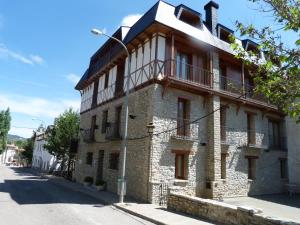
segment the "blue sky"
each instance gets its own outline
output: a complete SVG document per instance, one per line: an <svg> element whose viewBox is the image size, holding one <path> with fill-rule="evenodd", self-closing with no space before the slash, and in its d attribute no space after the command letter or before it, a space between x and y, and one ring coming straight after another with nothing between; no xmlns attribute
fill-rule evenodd
<svg viewBox="0 0 300 225"><path fill-rule="evenodd" d="M153 0L140 1L136 0L112 0L108 1L92 0L81 1L61 0L42 1L30 0L23 1L11 0L0 0L0 109L10 106L12 113L12 127L9 133L27 137L31 136L32 128L36 128L43 120L46 125L52 124L55 117L71 106L78 109L80 101L80 94L74 90L75 83L88 66L90 56L97 50L106 39L102 37L96 37L90 34L90 29L94 27L105 30L108 34L112 34L122 23L128 25L157 2ZM253 23L260 26L273 24L270 16L263 15L254 10L257 6L245 0L216 0L219 4L219 21L230 28L234 29L234 23L236 19L246 23ZM204 18L203 6L209 1L191 0L187 1L169 0L171 4L177 5L182 3L202 13ZM286 35L285 40L291 45L295 41L296 35Z"/></svg>

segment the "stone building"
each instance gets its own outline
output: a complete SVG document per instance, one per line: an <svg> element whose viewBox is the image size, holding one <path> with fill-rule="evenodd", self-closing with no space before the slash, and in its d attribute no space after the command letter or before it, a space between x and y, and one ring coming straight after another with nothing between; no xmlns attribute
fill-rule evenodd
<svg viewBox="0 0 300 225"><path fill-rule="evenodd" d="M297 191L295 192L300 193L300 175L299 177L300 169L300 138L299 140L300 134L300 124L297 124L295 120L288 117L287 117L286 121L287 125L287 134L289 138L288 139L288 150L289 148L288 155L288 171L290 187L292 191Z"/></svg>
<svg viewBox="0 0 300 225"><path fill-rule="evenodd" d="M227 37L234 32L218 21L218 4L212 1L205 5L205 18L198 12L184 5L174 6L160 0L131 27L121 27L112 35L127 45L131 60L129 105L128 144L126 167L127 195L146 202L159 203L164 202L167 188L190 195L211 198L218 198L282 192L287 179L287 151L285 145L285 135L284 116L277 107L269 103L259 94L253 91L253 81L246 68L239 60L235 59ZM81 137L79 142L75 174L76 180L81 183L87 175L93 177L94 181L103 180L107 182L107 190L117 192L117 180L120 174L122 152L121 143L124 128L124 99L128 67L128 59L125 52L117 42L110 39L91 57L90 65L76 87L81 93ZM240 44L247 50L256 49L257 45L249 40L241 40ZM153 136L148 135L147 126L151 121L155 126Z"/></svg>

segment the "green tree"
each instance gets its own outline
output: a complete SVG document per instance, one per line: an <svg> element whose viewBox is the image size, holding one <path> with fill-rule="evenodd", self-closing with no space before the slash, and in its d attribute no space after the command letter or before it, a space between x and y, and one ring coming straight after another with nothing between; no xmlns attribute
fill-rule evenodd
<svg viewBox="0 0 300 225"><path fill-rule="evenodd" d="M49 153L55 155L58 159L62 161L61 166L62 171L64 166L65 162L68 162L68 169L69 171L69 166L73 156L72 152L70 151L71 141L78 138L79 128L79 113L70 108L54 120L54 125L48 128L46 132L46 139L47 143L45 146Z"/></svg>
<svg viewBox="0 0 300 225"><path fill-rule="evenodd" d="M29 163L27 164L31 164L33 155L34 142L35 138L35 132L32 137L27 139L21 143L20 142L20 147L17 145L19 148L23 148L24 150L21 154L22 158L26 160Z"/></svg>
<svg viewBox="0 0 300 225"><path fill-rule="evenodd" d="M273 103L277 105L287 114L295 118L300 122L300 100L299 102L300 92L300 36L299 32L300 26L300 0L248 0L259 6L258 10L263 13L271 14L274 19L274 23L277 28L271 28L269 25L262 28L257 28L252 24L246 25L236 20L237 29L241 35L249 37L258 43L258 50L264 52L265 58L263 61L257 57L257 51L250 51L246 52L234 37L232 37L232 47L237 54L237 58L242 59L245 64L249 66L251 76L253 76L256 87L255 91L262 93ZM282 41L281 34L295 33L297 37L293 46L289 46Z"/></svg>
<svg viewBox="0 0 300 225"><path fill-rule="evenodd" d="M8 131L10 130L10 126L11 120L10 112L9 108L6 110L4 110L0 111L0 154L6 147Z"/></svg>

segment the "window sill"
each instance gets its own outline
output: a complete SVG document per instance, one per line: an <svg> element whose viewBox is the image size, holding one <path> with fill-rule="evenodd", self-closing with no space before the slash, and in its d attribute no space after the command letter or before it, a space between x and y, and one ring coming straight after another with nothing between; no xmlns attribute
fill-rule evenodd
<svg viewBox="0 0 300 225"><path fill-rule="evenodd" d="M221 178L221 181L224 183L228 182L227 181L227 179L225 178Z"/></svg>
<svg viewBox="0 0 300 225"><path fill-rule="evenodd" d="M184 185L188 184L188 180L184 179L175 179L174 181L174 185Z"/></svg>

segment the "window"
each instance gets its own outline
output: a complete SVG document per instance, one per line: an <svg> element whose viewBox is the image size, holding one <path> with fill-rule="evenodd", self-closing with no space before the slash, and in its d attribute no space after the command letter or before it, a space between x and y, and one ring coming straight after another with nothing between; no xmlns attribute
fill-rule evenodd
<svg viewBox="0 0 300 225"><path fill-rule="evenodd" d="M121 154L117 153L111 153L109 159L109 169L118 170L119 159L119 155Z"/></svg>
<svg viewBox="0 0 300 225"><path fill-rule="evenodd" d="M278 160L280 160L280 175L281 179L286 179L287 177L287 160L284 158Z"/></svg>
<svg viewBox="0 0 300 225"><path fill-rule="evenodd" d="M248 145L252 145L256 144L256 140L255 125L254 115L250 113L247 113L247 133Z"/></svg>
<svg viewBox="0 0 300 225"><path fill-rule="evenodd" d="M227 67L225 62L221 61L220 64L219 68L221 81L220 83L221 87L219 87L223 90L227 90L228 89L227 86L228 86L227 83Z"/></svg>
<svg viewBox="0 0 300 225"><path fill-rule="evenodd" d="M186 173L185 171L187 166L186 163L187 165L186 158L186 154L182 153L175 153L175 178L178 179L186 179Z"/></svg>
<svg viewBox="0 0 300 225"><path fill-rule="evenodd" d="M179 79L188 80L190 77L190 68L188 62L189 64L189 59L188 55L183 53L177 52L176 59L176 74Z"/></svg>
<svg viewBox="0 0 300 225"><path fill-rule="evenodd" d="M222 105L220 109L220 124L221 128L220 126L221 130L221 141L224 141L222 142L226 141L226 106Z"/></svg>
<svg viewBox="0 0 300 225"><path fill-rule="evenodd" d="M92 115L91 122L91 138L94 138L95 132L96 127L97 129L96 124L96 115L94 115L93 117Z"/></svg>
<svg viewBox="0 0 300 225"><path fill-rule="evenodd" d="M118 65L117 68L117 77L116 82L115 95L116 97L121 95L124 91L124 84L125 68L125 60L124 62Z"/></svg>
<svg viewBox="0 0 300 225"><path fill-rule="evenodd" d="M278 121L270 120L269 121L268 125L269 141L269 147L272 148L278 148L282 147L280 145L280 123Z"/></svg>
<svg viewBox="0 0 300 225"><path fill-rule="evenodd" d="M221 156L221 179L226 179L226 161L227 155L226 153L222 153Z"/></svg>
<svg viewBox="0 0 300 225"><path fill-rule="evenodd" d="M255 179L256 165L256 159L258 158L254 157L249 157L247 158L248 162L248 179Z"/></svg>
<svg viewBox="0 0 300 225"><path fill-rule="evenodd" d="M106 73L105 76L104 89L108 88L109 78L109 73Z"/></svg>
<svg viewBox="0 0 300 225"><path fill-rule="evenodd" d="M182 136L189 136L189 101L185 99L180 98L178 99L177 120L177 135Z"/></svg>
<svg viewBox="0 0 300 225"><path fill-rule="evenodd" d="M201 14L192 10L185 6L181 4L175 8L175 14L176 18L192 26L199 28L201 28L202 24L201 18Z"/></svg>
<svg viewBox="0 0 300 225"><path fill-rule="evenodd" d="M116 109L116 122L115 120L116 124L116 134L119 138L120 134L121 124L121 118L122 106L118 106Z"/></svg>
<svg viewBox="0 0 300 225"><path fill-rule="evenodd" d="M93 107L97 105L97 99L98 93L99 79L97 79L94 83L93 96L92 103Z"/></svg>
<svg viewBox="0 0 300 225"><path fill-rule="evenodd" d="M86 163L87 165L91 165L92 167L93 159L93 153L91 152L87 152L86 159Z"/></svg>
<svg viewBox="0 0 300 225"><path fill-rule="evenodd" d="M106 133L107 124L108 116L108 110L104 110L106 111L103 111L102 118L102 127L101 131L102 133Z"/></svg>

